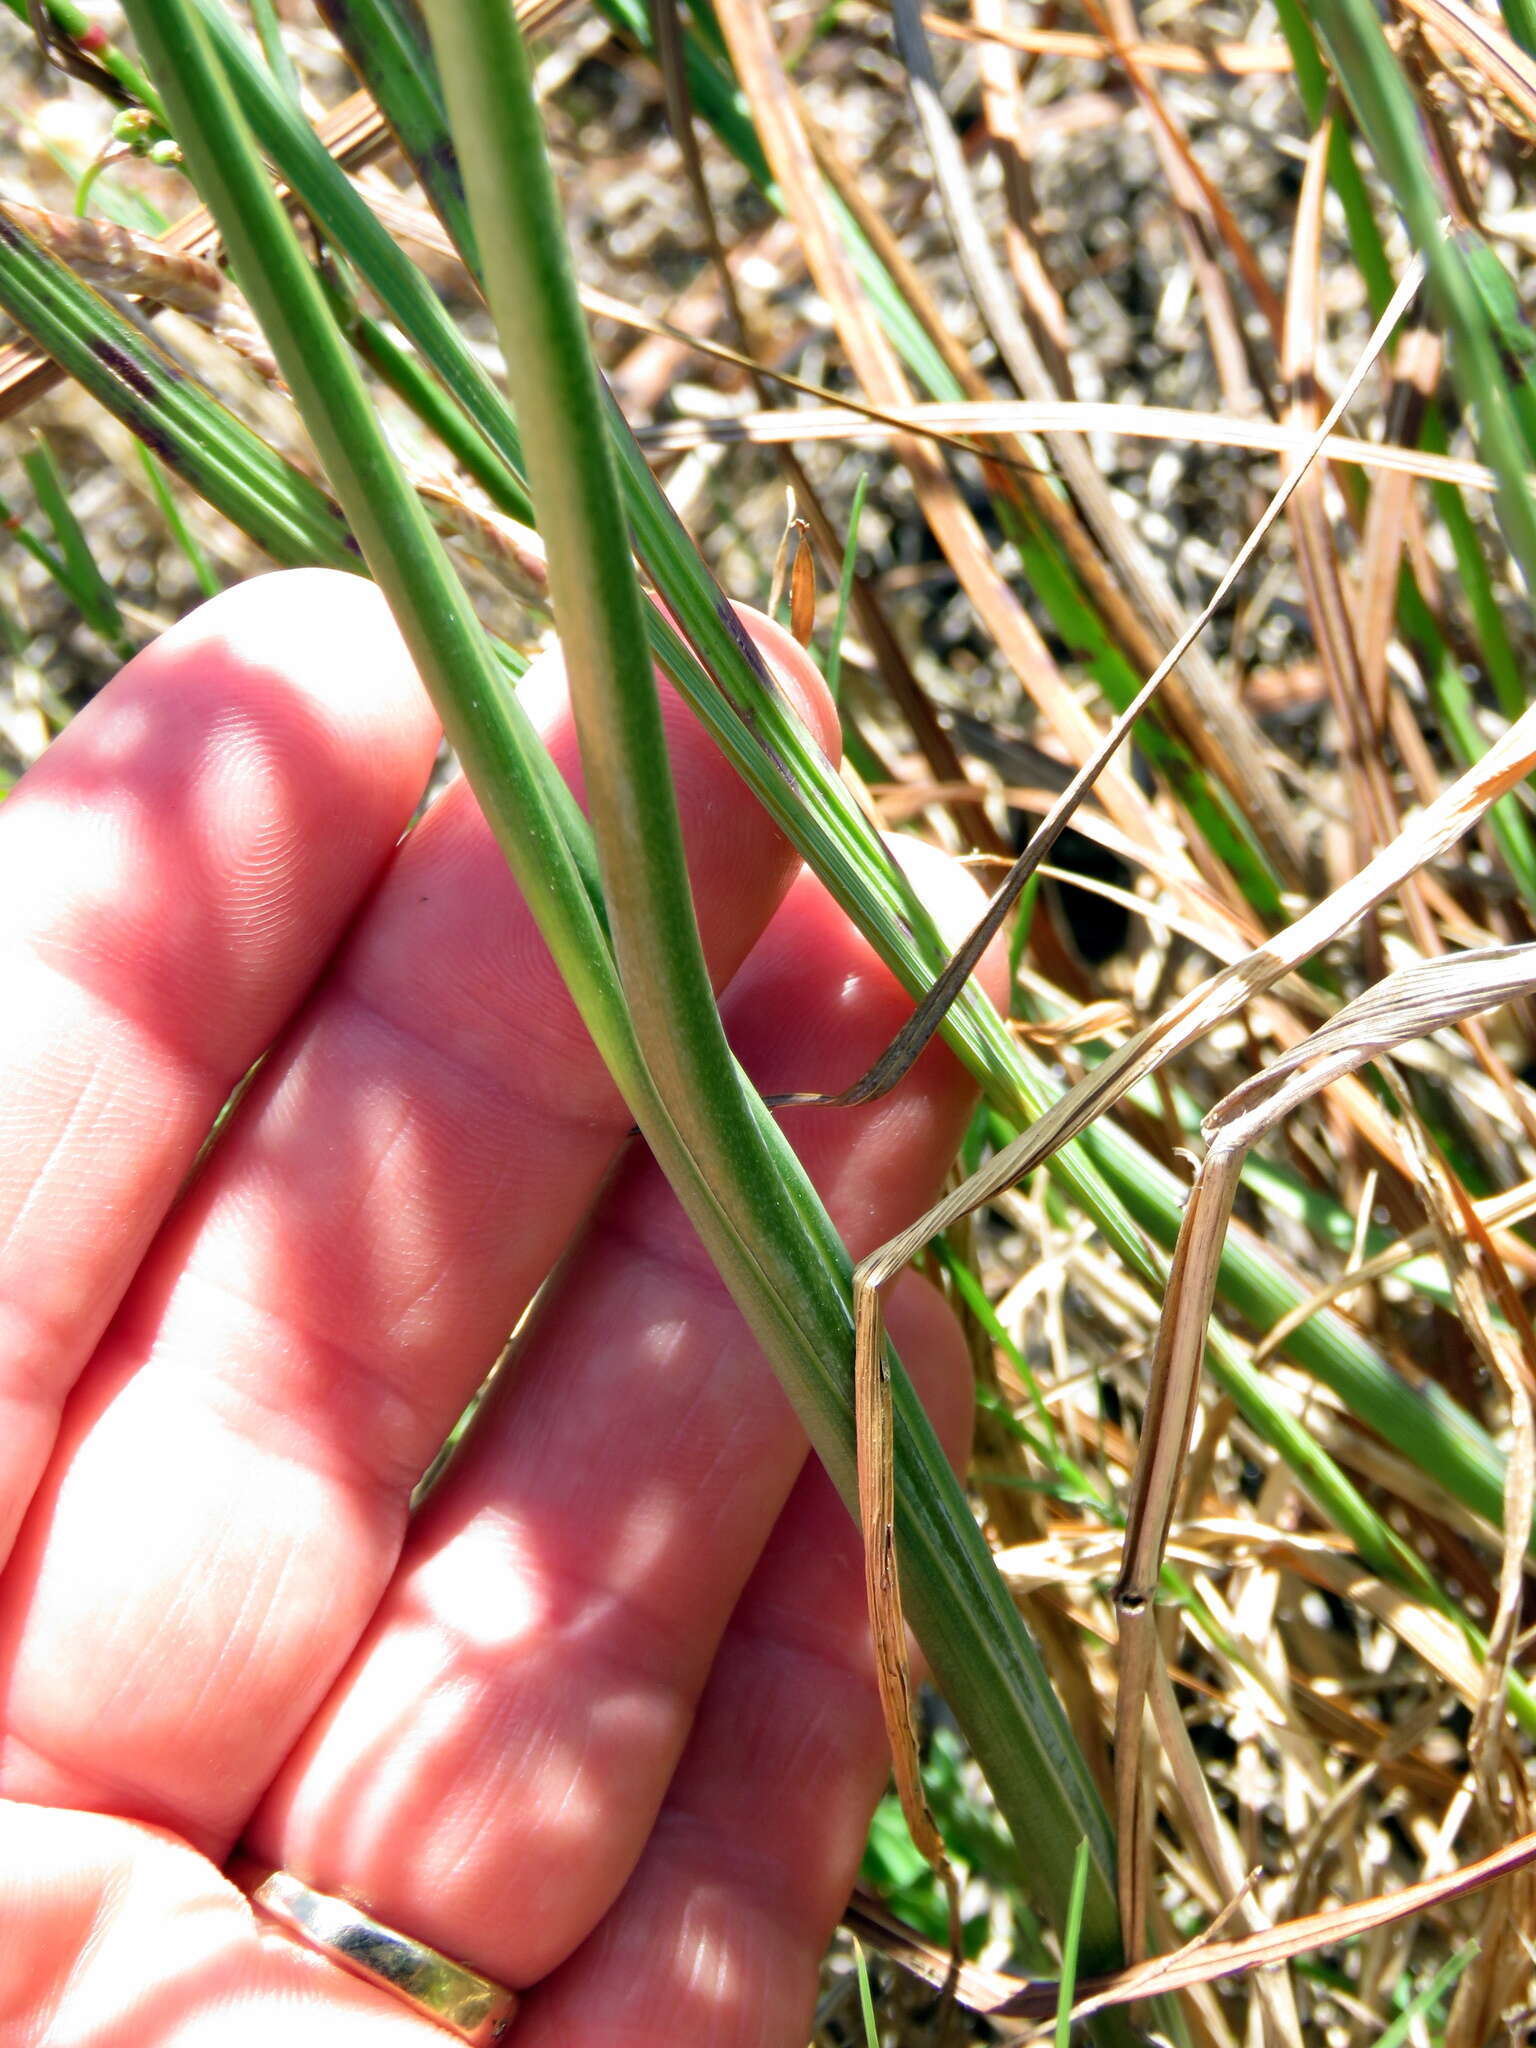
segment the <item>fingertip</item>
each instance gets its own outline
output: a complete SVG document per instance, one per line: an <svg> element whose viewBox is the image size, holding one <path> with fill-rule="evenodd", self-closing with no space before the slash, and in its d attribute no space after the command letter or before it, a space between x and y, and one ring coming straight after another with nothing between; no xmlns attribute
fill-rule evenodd
<svg viewBox="0 0 1536 2048"><path fill-rule="evenodd" d="M145 665L158 685L176 680L191 670L205 686L277 682L283 695L303 701L311 715L346 733L350 751L373 750L424 774L439 739L438 721L382 591L366 578L331 568L303 568L270 572L230 587L190 612L130 666L130 673Z"/></svg>
<svg viewBox="0 0 1536 2048"><path fill-rule="evenodd" d="M841 759L842 734L838 710L819 668L799 642L774 619L750 606L737 605L736 612L767 663L774 678L786 694L819 746L835 766Z"/></svg>

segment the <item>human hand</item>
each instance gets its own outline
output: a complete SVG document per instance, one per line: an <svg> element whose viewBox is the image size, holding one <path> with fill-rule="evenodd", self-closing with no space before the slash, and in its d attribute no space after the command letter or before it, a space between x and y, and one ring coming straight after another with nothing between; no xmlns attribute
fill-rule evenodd
<svg viewBox="0 0 1536 2048"><path fill-rule="evenodd" d="M452 2038L259 1917L221 1871L238 1844L524 1993L516 2046L803 2043L825 1940L845 1902L887 1763L869 1659L857 1538L778 1387L647 1157L462 781L397 848L432 761L437 727L377 593L354 578L311 571L262 579L214 601L142 654L75 722L0 810L0 1787L0 2031L6 2048L323 2040L327 2048L428 2048ZM667 715L701 928L734 1044L765 1090L835 1086L864 1069L911 1007L680 705ZM856 1256L889 1236L930 1201L964 1127L970 1091L948 1054L932 1048L897 1094L862 1110L792 1112L784 1120ZM955 1454L969 1420L965 1350L941 1299L910 1274L892 1300L893 1332ZM444 1478L412 1517L412 1489L556 1259L555 1276ZM784 634L752 624L824 745L837 724L818 678ZM577 755L556 663L522 691L568 775ZM176 1198L230 1089L272 1048L199 1177ZM972 888L936 858L930 897Z"/></svg>

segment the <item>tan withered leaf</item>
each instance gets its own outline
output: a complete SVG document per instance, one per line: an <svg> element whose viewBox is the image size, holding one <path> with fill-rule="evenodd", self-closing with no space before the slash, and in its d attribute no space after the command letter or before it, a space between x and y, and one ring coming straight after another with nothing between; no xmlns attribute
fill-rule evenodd
<svg viewBox="0 0 1536 2048"><path fill-rule="evenodd" d="M1499 797L1527 775L1536 759L1536 711L1533 705L1469 769L1360 871L1274 938L1198 987L1102 1063L965 1183L856 1267L853 1287L860 1410L878 1432L875 1443L859 1442L860 1466L893 1456L881 1297L884 1287L939 1233L1024 1177L1121 1098L1126 1090L1300 966L1418 870L1459 841ZM1506 999L1495 991L1531 973L1516 947L1451 957L1396 976L1361 999L1344 1031L1369 1042L1372 1032L1395 1044L1447 1020ZM1213 1280L1224 1227L1208 1208L1200 1212L1208 1240L1191 1245L1188 1216L1176 1250L1167 1295L1178 1326L1166 1315L1158 1344L1198 1358L1211 1303L1197 1304L1190 1273ZM894 1737L903 1725L908 1684L897 1680L906 1653L899 1599L887 1597L886 1611L874 1613L887 1724ZM1136 1556L1128 1555L1127 1586L1157 1553L1164 1534L1151 1510L1171 1479L1166 1472L1137 1473L1145 1500ZM1133 1668L1121 1668L1127 1702L1144 1699L1153 1648L1150 1599L1144 1598L1128 1635ZM1148 1433L1164 1464L1175 1433L1185 1441L1163 1369L1161 1404L1177 1420L1161 1429L1149 1408ZM891 1534L864 1521L872 1595L896 1586L895 1574L874 1572L873 1553L887 1554ZM1346 1074L1371 1055L1368 1042L1357 1059L1338 1056L1335 1071ZM883 1499L871 1481L860 1499ZM1427 1008L1422 976L1432 976ZM1126 1855L1121 1870L1131 1871L1136 1858Z"/></svg>
<svg viewBox="0 0 1536 2048"><path fill-rule="evenodd" d="M790 623L793 636L802 647L809 648L814 633L816 594L815 559L809 540L809 528L805 521L799 519L796 523L797 534L790 586Z"/></svg>
<svg viewBox="0 0 1536 2048"><path fill-rule="evenodd" d="M1286 942L1310 933L1347 892L1342 890L1280 937L1196 991L1161 1022L1132 1041L953 1195L857 1267L854 1278L856 1425L860 1507L880 1695L908 1829L949 1885L954 1884L921 1790L911 1726L911 1684L893 1524L894 1423L880 1291L934 1235L1019 1178L1025 1159L1049 1132L1048 1143L1029 1163L1037 1163L1173 1051L1158 1040L1179 1019L1202 1032L1218 1019L1194 1023L1206 1001L1235 1009L1326 941L1321 931L1294 960L1282 957ZM1210 598L1053 805L984 915L881 1060L836 1101L869 1100L894 1086L911 1066L976 965L1029 874L1034 872L1091 787L1103 796L1114 754L1153 695L1218 608L1301 479L1418 289L1423 263L1416 259L1400 283L1354 370L1313 437L1309 458L1286 477ZM1348 886L1357 891L1388 871L1403 842L1397 841ZM1409 873L1431 856L1416 841ZM1347 912L1346 923L1362 914L1372 898ZM727 17L742 2L728 0Z"/></svg>
<svg viewBox="0 0 1536 2048"><path fill-rule="evenodd" d="M1151 1959L1103 1977L1080 1980L1073 2020L1083 2020L1104 2009L1234 1977L1349 1941L1454 1902L1500 1882L1536 1862L1536 1832L1523 1834L1485 1857L1390 1894L1324 1910L1280 1923L1260 1934L1227 1940L1201 1935L1173 1954ZM968 1965L955 1980L957 2002L992 2019L1023 2021L1054 2018L1060 1987L1054 1978L1023 1979ZM860 1892L843 1923L928 1983L942 1984L949 1970L949 1956L891 1917L877 1902Z"/></svg>
<svg viewBox="0 0 1536 2048"><path fill-rule="evenodd" d="M1123 1924L1130 1929L1145 1923L1138 1848L1148 1824L1139 1750L1142 1720L1158 1654L1155 1613L1157 1586L1195 1412L1202 1359L1220 1259L1244 1163L1253 1146L1307 1098L1392 1048L1536 989L1536 945L1526 944L1438 957L1390 975L1225 1098L1201 1125L1210 1148L1195 1176L1176 1246L1150 1372L1142 1439L1130 1491L1121 1575L1116 1590L1120 1663L1116 1719L1116 1810Z"/></svg>

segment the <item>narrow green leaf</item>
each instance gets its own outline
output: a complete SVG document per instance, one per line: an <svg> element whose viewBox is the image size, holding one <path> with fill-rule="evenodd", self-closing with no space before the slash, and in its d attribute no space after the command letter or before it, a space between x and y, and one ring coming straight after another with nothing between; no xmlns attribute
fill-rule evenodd
<svg viewBox="0 0 1536 2048"><path fill-rule="evenodd" d="M182 508L169 486L162 466L141 442L135 445L149 485L174 540L187 560L204 597L216 595L223 586L185 517Z"/></svg>
<svg viewBox="0 0 1536 2048"><path fill-rule="evenodd" d="M856 485L848 517L848 526L840 575L838 599L827 656L823 670L828 689L834 703L839 702L842 650L854 577L857 565L858 533L868 485L868 472L861 472Z"/></svg>
<svg viewBox="0 0 1536 2048"><path fill-rule="evenodd" d="M1075 1997L1082 1916L1086 1885L1088 1844L1085 1840L1079 1846L1074 1867L1072 1889L1062 1941L1062 1965L1054 2034L1055 2048L1069 2048L1072 2025L1071 2010Z"/></svg>
<svg viewBox="0 0 1536 2048"><path fill-rule="evenodd" d="M1469 1940L1445 1961L1430 1980L1389 2024L1377 2039L1376 2048L1402 2048L1410 2039L1417 2023L1427 2017L1454 1986L1465 1970L1481 1951L1479 1941Z"/></svg>
<svg viewBox="0 0 1536 2048"><path fill-rule="evenodd" d="M865 1953L862 1945L855 1939L854 1946L861 2018L864 2030L866 2048L880 2048L879 2030Z"/></svg>
<svg viewBox="0 0 1536 2048"><path fill-rule="evenodd" d="M283 38L282 25L273 0L249 0L252 19L269 70L287 97L297 106L302 106L302 94L297 74Z"/></svg>
<svg viewBox="0 0 1536 2048"><path fill-rule="evenodd" d="M58 578L63 589L70 595L88 624L124 659L133 651L114 593L96 562L91 544L73 510L64 481L47 440L40 436L32 448L23 453L22 463L41 512L53 534L62 571Z"/></svg>
<svg viewBox="0 0 1536 2048"><path fill-rule="evenodd" d="M506 0L431 0L427 11L481 251L488 300L499 328L546 544L620 971L640 1049L665 1113L651 1139L670 1180L807 1424L821 1458L851 1504L856 1497L850 1412L852 1335L845 1254L790 1149L739 1074L723 1037L694 927L651 667L645 655L617 482L523 46ZM1019 1626L965 1501L898 1366L899 1545L914 1626L1018 1840L1031 1842L1031 1868L1047 1911L1060 1918L1069 1897L1066 1842L1086 1835L1094 1850L1084 1933L1094 1955L1116 1952L1109 1846L1097 1795L1031 1645Z"/></svg>

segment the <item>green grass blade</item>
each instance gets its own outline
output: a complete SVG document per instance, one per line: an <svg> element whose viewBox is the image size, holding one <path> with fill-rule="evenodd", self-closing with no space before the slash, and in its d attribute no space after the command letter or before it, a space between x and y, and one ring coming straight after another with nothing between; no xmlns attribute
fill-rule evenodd
<svg viewBox="0 0 1536 2048"><path fill-rule="evenodd" d="M1485 295L1467 261L1467 238L1447 232L1446 217L1453 209L1438 183L1424 137L1414 93L1386 39L1382 23L1369 0L1314 0L1310 15L1380 171L1403 217L1414 245L1426 258L1431 293L1451 338L1451 370L1472 419L1479 452L1497 479L1496 502L1502 529L1529 587L1536 587L1536 509L1530 496L1524 438L1504 375L1500 344Z"/></svg>
<svg viewBox="0 0 1536 2048"><path fill-rule="evenodd" d="M848 1501L855 1500L850 1403L851 1324L845 1255L791 1152L739 1074L723 1036L693 922L651 666L645 648L618 486L521 38L504 0L439 0L428 12L482 254L488 299L500 331L546 542L621 974L639 1044L665 1113L646 1134ZM1085 1834L1095 1849L1086 1929L1093 1954L1116 1950L1109 1849L1097 1796L1027 1637L1002 1617L1013 1612L968 1508L906 1383L897 1399L901 1546L914 1626L1018 1839L1030 1841L1041 1902L1058 1921L1070 1896L1066 1842Z"/></svg>
<svg viewBox="0 0 1536 2048"><path fill-rule="evenodd" d="M1083 1905L1086 1882L1088 1843L1080 1843L1074 1868L1072 1889L1066 1925L1063 1931L1061 1973L1054 2033L1054 2048L1069 2048L1072 2025L1071 2009L1075 1998Z"/></svg>
<svg viewBox="0 0 1536 2048"><path fill-rule="evenodd" d="M864 2030L865 2048L880 2048L879 2028L865 1954L862 1945L855 1940L854 1947L861 2019Z"/></svg>
<svg viewBox="0 0 1536 2048"><path fill-rule="evenodd" d="M218 223L237 276L262 323L367 560L387 594L454 747L601 1052L638 1094L645 1089L607 941L569 840L570 820L554 812L538 761L548 762L414 495L399 473L352 357L270 186L200 22L186 0L132 0L130 19L169 109L195 183Z"/></svg>
<svg viewBox="0 0 1536 2048"><path fill-rule="evenodd" d="M0 497L0 525L66 594L73 598L68 566L60 555L26 526L9 502Z"/></svg>
<svg viewBox="0 0 1536 2048"><path fill-rule="evenodd" d="M230 515L279 563L360 568L360 557L335 503L238 421L145 334L130 324L61 262L11 223L0 205L0 306L70 375L196 491Z"/></svg>
<svg viewBox="0 0 1536 2048"><path fill-rule="evenodd" d="M41 438L22 457L22 467L31 484L39 509L52 532L63 573L58 577L62 588L70 595L88 624L124 659L134 651L114 594L96 561L90 542L73 510L59 467L46 440Z"/></svg>
<svg viewBox="0 0 1536 2048"><path fill-rule="evenodd" d="M181 505L170 488L162 465L143 443L136 443L137 449L146 478L170 533L186 559L204 597L213 597L222 587L221 582L186 519Z"/></svg>
<svg viewBox="0 0 1536 2048"><path fill-rule="evenodd" d="M282 36L282 25L273 0L250 0L251 16L268 68L287 97L297 106L302 106L302 95L298 76Z"/></svg>
<svg viewBox="0 0 1536 2048"><path fill-rule="evenodd" d="M1481 1951L1479 1942L1471 1939L1445 1961L1430 1980L1384 2030L1377 2039L1376 2048L1400 2048L1412 2038L1416 2023L1427 2017L1459 1980L1465 1970Z"/></svg>

